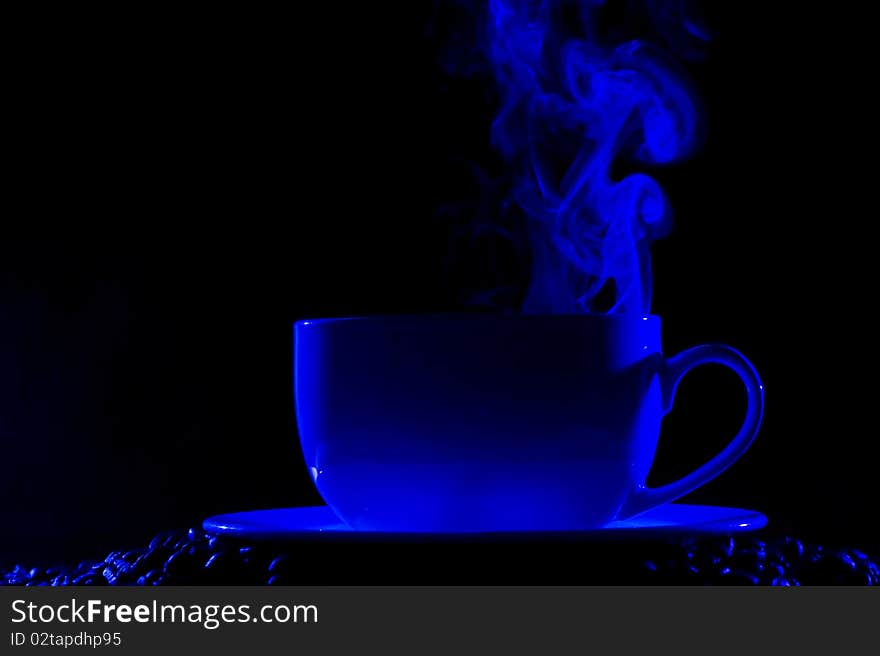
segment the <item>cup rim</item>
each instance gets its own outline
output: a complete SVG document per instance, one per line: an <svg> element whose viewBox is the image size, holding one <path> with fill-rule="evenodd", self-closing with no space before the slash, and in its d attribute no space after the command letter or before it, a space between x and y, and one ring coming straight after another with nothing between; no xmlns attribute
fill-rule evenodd
<svg viewBox="0 0 880 656"><path fill-rule="evenodd" d="M660 321L660 316L655 314L628 313L608 314L518 314L510 315L497 313L475 312L461 312L457 313L430 313L416 314L412 313L364 315L299 319L292 324L295 328L324 325L333 323L360 322L422 320L459 320L468 321L485 320L534 321L539 320L548 321L603 321L607 322L640 320L645 321Z"/></svg>

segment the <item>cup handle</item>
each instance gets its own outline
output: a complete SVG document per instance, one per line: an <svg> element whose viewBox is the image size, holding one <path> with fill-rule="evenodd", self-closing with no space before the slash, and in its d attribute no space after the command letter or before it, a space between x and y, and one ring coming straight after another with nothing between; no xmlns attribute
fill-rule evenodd
<svg viewBox="0 0 880 656"><path fill-rule="evenodd" d="M706 344L688 349L667 360L659 372L664 415L671 409L677 386L686 373L699 366L712 363L724 365L733 370L741 379L746 389L748 404L744 421L738 433L724 449L705 464L677 481L655 488L640 485L625 503L618 516L621 519L639 514L659 505L679 498L713 479L739 459L754 441L762 420L764 405L764 390L759 375L749 360L734 348L721 344Z"/></svg>

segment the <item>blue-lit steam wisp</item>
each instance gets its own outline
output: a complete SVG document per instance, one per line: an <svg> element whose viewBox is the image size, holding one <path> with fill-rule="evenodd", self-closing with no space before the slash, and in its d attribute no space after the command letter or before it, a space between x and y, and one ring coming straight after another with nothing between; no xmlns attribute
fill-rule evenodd
<svg viewBox="0 0 880 656"><path fill-rule="evenodd" d="M484 53L497 83L501 105L491 131L492 144L509 167L513 180L513 199L527 217L531 262L530 282L521 307L524 313L565 314L625 312L649 314L651 302L650 244L666 233L670 226L670 209L666 196L654 179L642 172L615 173L642 165L665 165L681 159L695 148L698 114L693 95L683 76L655 45L640 41L607 43L598 28L601 0L490 0L486 14Z"/></svg>

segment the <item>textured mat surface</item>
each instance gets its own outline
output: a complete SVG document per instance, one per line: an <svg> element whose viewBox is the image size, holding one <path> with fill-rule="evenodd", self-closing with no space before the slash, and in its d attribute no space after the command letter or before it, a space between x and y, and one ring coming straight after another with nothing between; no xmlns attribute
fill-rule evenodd
<svg viewBox="0 0 880 656"><path fill-rule="evenodd" d="M668 537L664 539L622 539L618 537L595 541L547 540L515 543L373 542L365 544L308 542L248 542L231 538L211 537L199 528L161 533L142 549L110 552L104 559L84 561L75 566L42 567L22 563L0 573L0 585L49 586L84 585L176 585L517 584L818 585L880 585L880 570L874 557L856 549L833 549L787 537L762 539L761 533L732 536Z"/></svg>

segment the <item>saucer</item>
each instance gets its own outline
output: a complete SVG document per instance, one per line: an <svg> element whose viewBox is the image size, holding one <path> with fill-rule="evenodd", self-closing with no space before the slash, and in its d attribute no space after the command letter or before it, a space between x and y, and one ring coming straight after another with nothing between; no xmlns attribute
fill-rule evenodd
<svg viewBox="0 0 880 656"><path fill-rule="evenodd" d="M342 523L328 506L319 506L261 510L219 515L204 520L203 529L211 535L251 540L289 541L294 540L348 541L413 539L422 541L434 539L471 541L480 539L527 540L546 538L578 539L601 538L612 536L650 536L670 534L726 534L757 530L767 525L767 517L758 511L727 507L701 505L667 504L645 512L635 517L610 523L598 529L551 531L519 531L486 533L464 532L423 533L407 532L357 531Z"/></svg>

